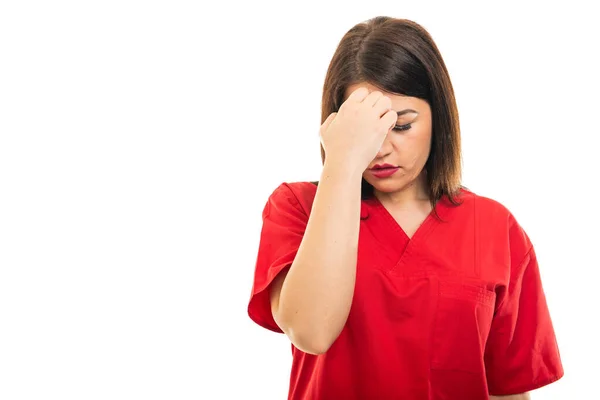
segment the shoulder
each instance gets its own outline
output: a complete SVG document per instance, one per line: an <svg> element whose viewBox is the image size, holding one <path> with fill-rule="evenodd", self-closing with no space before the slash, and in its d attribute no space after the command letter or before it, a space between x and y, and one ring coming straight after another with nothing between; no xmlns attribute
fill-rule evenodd
<svg viewBox="0 0 600 400"><path fill-rule="evenodd" d="M507 206L495 199L475 192L466 188L461 188L459 199L465 207L465 209L470 210L479 218L484 218L489 220L493 220L499 223L502 222L511 223L511 220L514 220L514 216Z"/></svg>
<svg viewBox="0 0 600 400"><path fill-rule="evenodd" d="M521 247L520 252L526 251L531 247L531 243L525 231L511 210L499 200L480 194L474 192L468 189L462 188L460 197L468 213L472 215L474 221L479 227L478 231L482 233L486 232L497 238L504 238L509 241L511 246Z"/></svg>
<svg viewBox="0 0 600 400"><path fill-rule="evenodd" d="M317 182L303 181L295 181L293 182L282 182L275 188L269 196L265 210L269 209L271 207L292 207L297 209L307 215L310 213L316 192L317 186Z"/></svg>

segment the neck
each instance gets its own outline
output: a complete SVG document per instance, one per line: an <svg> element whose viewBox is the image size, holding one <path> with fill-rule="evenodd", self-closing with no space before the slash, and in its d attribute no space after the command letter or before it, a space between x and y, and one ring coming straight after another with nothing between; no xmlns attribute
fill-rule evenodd
<svg viewBox="0 0 600 400"><path fill-rule="evenodd" d="M382 192L375 190L375 195L380 202L399 207L408 206L424 202L430 202L430 197L428 193L425 170L423 170L419 176L400 191L388 193Z"/></svg>

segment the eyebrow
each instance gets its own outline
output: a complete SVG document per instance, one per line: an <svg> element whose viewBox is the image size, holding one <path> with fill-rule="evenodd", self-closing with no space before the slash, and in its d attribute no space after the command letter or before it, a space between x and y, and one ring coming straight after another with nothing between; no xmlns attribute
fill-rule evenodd
<svg viewBox="0 0 600 400"><path fill-rule="evenodd" d="M409 113L413 113L418 114L418 112L412 109L405 109L401 111L397 111L397 113L398 117L399 117L405 114Z"/></svg>

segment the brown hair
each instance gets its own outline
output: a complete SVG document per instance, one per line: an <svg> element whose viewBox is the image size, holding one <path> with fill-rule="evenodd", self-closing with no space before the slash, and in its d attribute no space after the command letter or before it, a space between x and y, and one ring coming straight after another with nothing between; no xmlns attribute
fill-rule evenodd
<svg viewBox="0 0 600 400"><path fill-rule="evenodd" d="M425 166L428 187L433 209L438 201L446 194L453 205L461 204L452 198L459 194L461 187L461 154L459 117L453 89L447 69L438 48L429 33L420 25L410 20L379 16L360 23L351 28L342 38L332 58L327 71L323 88L321 123L333 112L337 112L343 101L345 91L351 85L363 82L368 82L385 92L419 98L427 101L431 109L432 121L432 137L431 150ZM373 195L373 187L363 178L362 183L362 198L367 198ZM321 145L321 160L325 163L325 152Z"/></svg>

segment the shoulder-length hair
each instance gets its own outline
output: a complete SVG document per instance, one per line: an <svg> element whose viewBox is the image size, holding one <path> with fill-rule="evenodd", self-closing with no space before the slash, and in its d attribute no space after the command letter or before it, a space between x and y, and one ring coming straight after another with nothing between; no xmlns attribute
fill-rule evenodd
<svg viewBox="0 0 600 400"><path fill-rule="evenodd" d="M327 71L323 87L321 123L333 112L337 112L342 103L346 89L353 84L367 82L379 88L385 92L423 99L430 105L432 119L432 140L430 154L425 166L429 193L433 207L445 194L453 205L459 205L454 197L460 194L462 166L459 117L454 92L448 72L439 50L429 33L420 25L410 20L379 16L360 23L351 28L342 38L332 58ZM362 199L372 197L374 187L362 179ZM325 163L325 152L321 144L321 160Z"/></svg>

